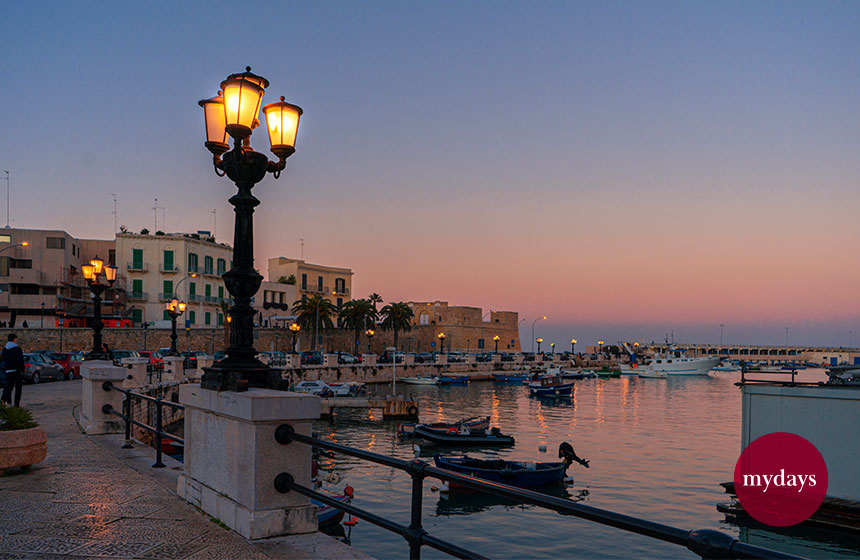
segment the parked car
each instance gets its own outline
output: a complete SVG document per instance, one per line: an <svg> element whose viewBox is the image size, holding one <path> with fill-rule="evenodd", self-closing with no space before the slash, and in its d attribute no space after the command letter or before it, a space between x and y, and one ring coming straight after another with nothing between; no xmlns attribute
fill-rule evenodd
<svg viewBox="0 0 860 560"><path fill-rule="evenodd" d="M322 352L318 351L305 351L301 353L301 363L304 365L323 365L323 356Z"/></svg>
<svg viewBox="0 0 860 560"><path fill-rule="evenodd" d="M141 356L137 351L129 350L110 350L109 352L115 365L120 365L120 361L125 358L136 358Z"/></svg>
<svg viewBox="0 0 860 560"><path fill-rule="evenodd" d="M503 362L511 362L515 361L515 355L511 353L502 353L500 357L500 361Z"/></svg>
<svg viewBox="0 0 860 560"><path fill-rule="evenodd" d="M382 355L380 355L377 361L379 363L392 363L392 353L386 350ZM403 359L403 354L399 352L396 355L396 363L401 363Z"/></svg>
<svg viewBox="0 0 860 560"><path fill-rule="evenodd" d="M62 367L52 362L46 354L24 354L25 369L23 375L24 382L35 384L48 379L59 380L65 379L65 375Z"/></svg>
<svg viewBox="0 0 860 560"><path fill-rule="evenodd" d="M193 368L196 369L197 365L198 359L202 359L211 358L212 356L205 352L201 351L185 351L180 353L186 360L190 362Z"/></svg>
<svg viewBox="0 0 860 560"><path fill-rule="evenodd" d="M465 362L465 357L462 353L456 352L451 352L447 354L448 363L461 363Z"/></svg>
<svg viewBox="0 0 860 560"><path fill-rule="evenodd" d="M83 360L83 356L77 353L67 352L56 352L49 355L48 356L51 360L62 368L65 377L70 380L77 378L80 378L80 365Z"/></svg>
<svg viewBox="0 0 860 560"><path fill-rule="evenodd" d="M162 354L158 351L153 351L143 350L137 352L141 357L148 358L150 364L163 364L163 358Z"/></svg>
<svg viewBox="0 0 860 560"><path fill-rule="evenodd" d="M357 394L361 384L352 382L342 384L338 383L330 385L321 380L312 380L310 381L302 381L293 386L292 390L296 392L309 393L325 397L338 396L349 396L353 394Z"/></svg>
<svg viewBox="0 0 860 560"><path fill-rule="evenodd" d="M416 363L434 363L436 359L436 354L432 352L418 352L415 359Z"/></svg>
<svg viewBox="0 0 860 560"><path fill-rule="evenodd" d="M358 363L359 360L351 354L347 352L339 352L337 355L339 364L353 364Z"/></svg>
<svg viewBox="0 0 860 560"><path fill-rule="evenodd" d="M535 354L530 352L524 352L522 353L523 357L523 361L528 362L535 361Z"/></svg>
<svg viewBox="0 0 860 560"><path fill-rule="evenodd" d="M491 353L480 353L476 355L476 362L492 362L493 360L493 354Z"/></svg>

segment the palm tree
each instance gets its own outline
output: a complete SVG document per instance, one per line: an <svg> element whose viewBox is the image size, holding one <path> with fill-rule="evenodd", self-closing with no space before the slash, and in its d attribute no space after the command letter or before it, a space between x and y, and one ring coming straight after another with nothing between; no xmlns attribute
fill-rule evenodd
<svg viewBox="0 0 860 560"><path fill-rule="evenodd" d="M373 307L374 311L378 316L379 312L377 306L377 304L383 303L383 300L379 294L374 292L367 298L371 303Z"/></svg>
<svg viewBox="0 0 860 560"><path fill-rule="evenodd" d="M360 342L360 334L367 329L373 328L377 317L377 312L370 300L371 299L357 299L346 302L342 307L339 316L342 321L344 328L353 330L355 334L355 344L354 349L358 349Z"/></svg>
<svg viewBox="0 0 860 560"><path fill-rule="evenodd" d="M381 309L380 313L383 318L381 325L382 330L392 330L394 333L394 347L397 348L398 336L398 331L407 331L411 330L412 322L414 315L412 308L405 302L397 302L385 306Z"/></svg>
<svg viewBox="0 0 860 560"><path fill-rule="evenodd" d="M337 311L336 307L330 300L325 298L320 295L315 295L298 300L294 304L292 310L297 316L296 322L304 329L313 329L314 335L311 347L312 351L316 349L316 344L319 338L319 330L330 330L334 328L332 317L337 315Z"/></svg>

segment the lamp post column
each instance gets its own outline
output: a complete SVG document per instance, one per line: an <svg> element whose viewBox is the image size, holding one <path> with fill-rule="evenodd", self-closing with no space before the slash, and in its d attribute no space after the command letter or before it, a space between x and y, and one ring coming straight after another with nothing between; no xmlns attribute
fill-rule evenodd
<svg viewBox="0 0 860 560"><path fill-rule="evenodd" d="M173 356L179 356L177 345L177 341L178 337L177 332L177 319L178 315L176 312L168 310L168 314L170 315L171 319L171 345L169 350L168 355Z"/></svg>
<svg viewBox="0 0 860 560"><path fill-rule="evenodd" d="M90 284L90 289L93 294L94 309L93 314L93 346L90 359L107 359L102 357L103 351L102 332L103 326L101 316L101 294L106 290L107 286L96 281Z"/></svg>

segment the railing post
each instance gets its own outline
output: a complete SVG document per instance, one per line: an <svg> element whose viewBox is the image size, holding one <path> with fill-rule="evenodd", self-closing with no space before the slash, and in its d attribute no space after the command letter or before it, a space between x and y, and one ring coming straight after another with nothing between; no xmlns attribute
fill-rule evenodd
<svg viewBox="0 0 860 560"><path fill-rule="evenodd" d="M407 464L407 471L410 475L412 479L411 510L410 524L408 527L406 536L410 549L410 560L420 560L421 546L421 537L426 533L422 526L422 503L423 491L424 469L427 465L422 460L414 459Z"/></svg>
<svg viewBox="0 0 860 560"><path fill-rule="evenodd" d="M87 434L122 434L125 427L115 415L103 413L104 405L109 404L114 410L123 410L123 396L121 392L109 389L112 385L121 386L127 375L127 369L115 366L107 361L94 360L82 362L80 368L82 380L82 403L80 417L81 426Z"/></svg>
<svg viewBox="0 0 860 560"><path fill-rule="evenodd" d="M127 392L123 404L123 413L125 417L125 442L122 448L125 449L129 449L133 448L131 441L131 424L130 420L131 416L131 396Z"/></svg>
<svg viewBox="0 0 860 560"><path fill-rule="evenodd" d="M156 409L155 441L156 453L156 462L151 466L154 468L164 468L165 466L162 460L162 397L158 396L155 403Z"/></svg>

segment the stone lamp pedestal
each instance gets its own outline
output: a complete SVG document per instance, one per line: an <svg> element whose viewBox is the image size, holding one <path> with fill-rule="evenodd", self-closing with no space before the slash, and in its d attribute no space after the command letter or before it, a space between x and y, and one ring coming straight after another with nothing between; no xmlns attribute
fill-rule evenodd
<svg viewBox="0 0 860 560"><path fill-rule="evenodd" d="M178 480L178 494L186 500L249 539L259 539L292 534L316 532L317 528L317 508L306 498L294 492L281 495L275 488L274 481L278 473L289 472L299 481L310 486L311 470L311 447L303 445L283 446L275 440L275 430L281 424L288 423L301 433L310 435L312 421L320 417L320 398L315 396L253 387L245 392L220 391L204 389L198 384L180 386L180 403L185 406L185 445L184 472Z"/></svg>

